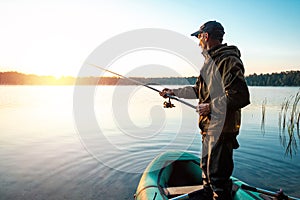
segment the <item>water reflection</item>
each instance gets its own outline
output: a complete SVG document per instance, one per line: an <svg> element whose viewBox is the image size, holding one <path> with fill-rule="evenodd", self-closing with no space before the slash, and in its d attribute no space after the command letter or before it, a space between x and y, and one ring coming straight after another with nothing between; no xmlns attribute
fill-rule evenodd
<svg viewBox="0 0 300 200"><path fill-rule="evenodd" d="M166 149L179 150L187 149L191 153L198 154L201 150L201 139L197 125L197 113L177 103L175 108L165 110L165 116L159 116L167 121L165 128L153 139L142 139L130 138L117 127L113 117L111 108L113 92L113 87L102 87L95 95L95 114L105 136L121 153L116 156L114 149L105 149L99 156L122 169L121 171L106 166L94 159L84 148L77 133L74 124L72 109L73 87L53 87L15 86L13 87L0 87L1 94L0 103L4 108L0 108L0 118L1 122L0 133L0 199L121 199L132 199L138 183L141 173L153 158ZM250 87L251 99L252 104L243 109L241 131L238 139L241 145L235 152L234 156L235 164L234 176L251 185L274 191L282 187L288 195L295 196L300 196L299 182L300 178L300 155L295 156L291 159L284 155L285 150L278 140L278 114L284 98L296 93L299 88ZM128 109L134 127L121 126L128 132L140 137L141 131L137 132L135 126L145 127L152 123L151 108L154 104L161 106L162 100L156 93L151 93L146 89L137 91ZM265 98L267 99L265 125L265 136L260 133L261 113L261 105ZM91 139L91 144L100 149L106 145L105 141ZM281 136L286 138L286 146L289 142L288 127L285 127L286 133ZM297 127L297 122L294 127L294 137L298 142ZM188 109L188 113L182 117L182 109ZM125 173L124 169L129 169L137 173ZM97 132L87 127L86 131ZM7 107L8 103L13 106ZM300 118L296 117L295 122ZM179 126L182 130L178 131Z"/></svg>

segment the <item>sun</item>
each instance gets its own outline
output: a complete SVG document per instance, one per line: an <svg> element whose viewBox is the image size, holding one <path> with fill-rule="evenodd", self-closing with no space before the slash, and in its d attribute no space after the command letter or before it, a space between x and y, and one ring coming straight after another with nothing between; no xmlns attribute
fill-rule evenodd
<svg viewBox="0 0 300 200"><path fill-rule="evenodd" d="M54 74L53 77L57 80L61 79L63 76L60 74Z"/></svg>

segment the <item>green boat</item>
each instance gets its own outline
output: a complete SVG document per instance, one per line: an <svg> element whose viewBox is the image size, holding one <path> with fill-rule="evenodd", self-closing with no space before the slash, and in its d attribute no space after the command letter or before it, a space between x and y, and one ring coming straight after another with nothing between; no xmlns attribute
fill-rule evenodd
<svg viewBox="0 0 300 200"><path fill-rule="evenodd" d="M202 182L201 178L202 174L201 169L199 166L200 160L197 156L186 152L171 151L160 154L146 168L141 178L135 194L135 200L167 200L191 199L190 195L202 189ZM272 200L274 196L279 195L269 191L248 186L247 184L233 177L232 176L233 186L233 194L234 200ZM288 197L284 195L284 199L295 199L297 198Z"/></svg>

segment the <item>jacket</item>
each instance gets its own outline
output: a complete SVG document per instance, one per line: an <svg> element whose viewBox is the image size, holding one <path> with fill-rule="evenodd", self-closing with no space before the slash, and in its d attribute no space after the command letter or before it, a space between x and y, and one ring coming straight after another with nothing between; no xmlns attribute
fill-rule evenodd
<svg viewBox="0 0 300 200"><path fill-rule="evenodd" d="M199 127L202 131L210 135L217 133L225 133L232 132L238 134L241 122L241 109L250 103L250 97L248 88L244 76L244 67L240 57L240 52L238 48L234 46L227 46L227 44L223 44L216 46L207 51L203 51L202 53L205 58L204 64L200 71L200 74L194 86L190 86L173 90L176 96L183 98L199 98L199 103L209 103L211 112L206 116L199 116Z"/></svg>

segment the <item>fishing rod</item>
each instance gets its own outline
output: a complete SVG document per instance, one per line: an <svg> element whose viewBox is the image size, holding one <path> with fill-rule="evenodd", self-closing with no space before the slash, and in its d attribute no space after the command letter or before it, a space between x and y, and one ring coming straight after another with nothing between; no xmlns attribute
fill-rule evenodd
<svg viewBox="0 0 300 200"><path fill-rule="evenodd" d="M98 66L97 65L88 63L88 65L90 65L101 70L105 71L118 76L130 81L139 85L146 87L159 93L161 92L161 91L146 84L141 82L128 77L122 75L115 72L109 70L102 67ZM170 100L172 99L184 104L194 109L196 109L196 106L193 105L177 97L172 95L166 94L166 97L170 98L168 102L164 102L164 107L166 108L170 108L175 107L174 104L172 104Z"/></svg>

